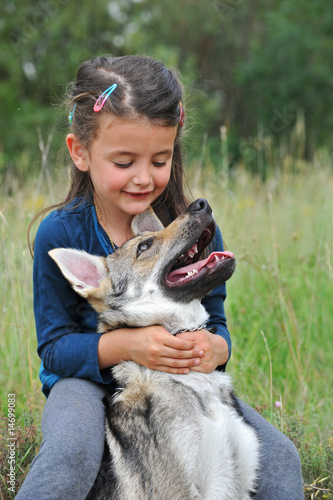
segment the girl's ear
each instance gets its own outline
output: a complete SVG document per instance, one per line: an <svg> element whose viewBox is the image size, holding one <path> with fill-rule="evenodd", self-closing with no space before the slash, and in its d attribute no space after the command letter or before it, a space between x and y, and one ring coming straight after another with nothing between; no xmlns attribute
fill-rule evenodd
<svg viewBox="0 0 333 500"><path fill-rule="evenodd" d="M89 171L89 167L88 154L87 150L82 145L75 134L69 133L66 138L66 142L69 152L74 163L79 170L84 171Z"/></svg>

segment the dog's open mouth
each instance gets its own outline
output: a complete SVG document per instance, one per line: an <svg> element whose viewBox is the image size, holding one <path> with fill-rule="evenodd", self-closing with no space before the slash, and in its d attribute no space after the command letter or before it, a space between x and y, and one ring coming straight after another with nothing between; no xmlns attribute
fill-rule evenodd
<svg viewBox="0 0 333 500"><path fill-rule="evenodd" d="M211 253L206 259L200 260L200 258L205 248L208 246L212 239L214 234L214 222L203 231L203 232L198 240L188 249L180 255L167 275L166 280L167 286L172 287L180 286L195 281L203 276L203 275L212 273L228 259L233 258L234 254L230 251L216 252Z"/></svg>

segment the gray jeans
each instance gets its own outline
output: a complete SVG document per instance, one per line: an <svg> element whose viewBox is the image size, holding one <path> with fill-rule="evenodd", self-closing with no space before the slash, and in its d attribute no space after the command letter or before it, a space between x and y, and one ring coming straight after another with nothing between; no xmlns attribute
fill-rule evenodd
<svg viewBox="0 0 333 500"><path fill-rule="evenodd" d="M96 478L102 458L104 446L104 407L102 400L105 392L103 387L86 380L71 378L58 381L52 389L45 406L42 422L43 441L39 453L33 460L30 471L16 497L17 500L85 500ZM261 442L261 465L258 490L255 500L304 500L300 459L295 446L284 435L246 404L240 401L241 407L247 420L257 429Z"/></svg>

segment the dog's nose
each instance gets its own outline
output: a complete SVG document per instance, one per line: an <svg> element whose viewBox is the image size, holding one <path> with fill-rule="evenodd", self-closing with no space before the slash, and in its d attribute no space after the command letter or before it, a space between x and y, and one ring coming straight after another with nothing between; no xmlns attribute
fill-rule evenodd
<svg viewBox="0 0 333 500"><path fill-rule="evenodd" d="M195 201L188 207L190 212L195 213L205 212L209 214L213 213L212 212L212 210L209 204L206 199L198 199Z"/></svg>

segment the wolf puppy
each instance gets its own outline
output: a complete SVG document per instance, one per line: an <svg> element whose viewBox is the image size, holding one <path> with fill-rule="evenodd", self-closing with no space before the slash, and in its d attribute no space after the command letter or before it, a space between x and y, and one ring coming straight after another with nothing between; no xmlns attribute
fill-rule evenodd
<svg viewBox="0 0 333 500"><path fill-rule="evenodd" d="M105 398L106 408L105 430L108 449L95 484L89 495L89 499L141 500L248 500L255 487L259 443L254 429L243 419L233 393L231 380L227 374L217 371L207 374L192 371L187 375L174 375L152 370L128 360L112 368L113 375L120 387L115 395ZM99 332L126 327L138 327L161 324L172 334L185 330L199 329L209 318L200 301L212 289L232 276L235 268L235 260L231 252L214 252L207 258L200 260L204 250L212 240L215 232L215 225L210 207L206 200L200 199L191 204L183 214L165 229L151 209L135 217L132 223L134 237L105 259L72 249L55 249L49 252L77 293L86 298L99 314Z"/></svg>

